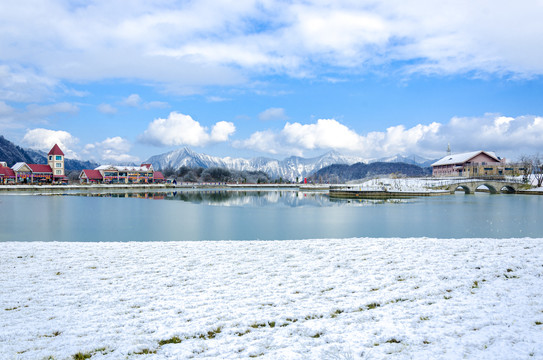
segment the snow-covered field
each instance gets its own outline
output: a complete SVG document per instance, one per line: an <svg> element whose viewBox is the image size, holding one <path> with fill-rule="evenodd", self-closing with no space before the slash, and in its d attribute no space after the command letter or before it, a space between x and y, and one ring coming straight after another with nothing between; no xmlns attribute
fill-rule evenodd
<svg viewBox="0 0 543 360"><path fill-rule="evenodd" d="M0 269L0 359L67 359L88 355L93 359L179 359L194 358L343 359L543 359L543 239L361 239L300 240L294 241L74 243L7 242L1 244Z"/></svg>

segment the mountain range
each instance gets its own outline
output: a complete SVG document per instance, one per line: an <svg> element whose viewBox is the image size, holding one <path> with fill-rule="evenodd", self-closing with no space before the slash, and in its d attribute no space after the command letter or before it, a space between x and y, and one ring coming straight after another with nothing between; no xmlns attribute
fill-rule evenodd
<svg viewBox="0 0 543 360"><path fill-rule="evenodd" d="M164 170L170 168L176 170L184 166L194 168L198 167L205 168L223 168L240 171L263 171L272 178L281 178L292 181L301 180L330 165L351 165L359 163L366 164L377 162L398 163L405 163L425 167L429 166L434 160L425 159L418 156L405 156L398 155L391 157L373 160L359 157L343 155L336 151L330 151L318 157L308 158L293 156L280 160L264 157L258 157L250 159L227 157L223 158L195 152L188 147L184 147L170 152L150 157L145 163L151 163L156 170ZM43 164L47 163L47 152L30 149L25 149L14 144L0 135L0 161L6 161L10 167L17 162L22 162ZM71 159L65 159L65 166L68 171L72 170L93 169L99 166L96 162Z"/></svg>
<svg viewBox="0 0 543 360"><path fill-rule="evenodd" d="M397 156L382 160L381 159L373 161L358 157L343 155L336 151L330 151L320 156L312 158L305 158L293 156L280 160L263 157L258 157L250 159L236 158L226 157L222 158L194 152L189 147L185 147L170 152L150 157L146 162L152 164L154 169L161 170L169 168L176 170L183 166L190 167L200 167L205 168L218 167L241 171L263 171L273 178L281 178L293 181L297 178L300 180L330 165L339 164L352 165L358 163L368 163L377 161L392 162L404 162L416 165L423 166L433 161L416 156L408 157Z"/></svg>

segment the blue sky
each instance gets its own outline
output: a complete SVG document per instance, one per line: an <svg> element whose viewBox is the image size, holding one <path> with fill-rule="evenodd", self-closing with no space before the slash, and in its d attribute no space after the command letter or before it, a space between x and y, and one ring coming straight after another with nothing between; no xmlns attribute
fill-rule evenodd
<svg viewBox="0 0 543 360"><path fill-rule="evenodd" d="M149 2L73 1L41 1L0 2L0 134L22 146L46 150L57 142L70 157L106 163L143 161L151 156L184 146L212 155L239 157L266 156L280 158L292 155L315 156L331 150L370 159L400 154L437 158L443 156L449 142L453 152L489 150L515 161L519 155L543 152L543 34L541 1L442 1L330 1L161 1Z"/></svg>

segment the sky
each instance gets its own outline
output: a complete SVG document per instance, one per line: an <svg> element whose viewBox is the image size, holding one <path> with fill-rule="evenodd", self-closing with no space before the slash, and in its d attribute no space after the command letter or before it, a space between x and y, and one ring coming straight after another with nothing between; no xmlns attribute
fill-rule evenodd
<svg viewBox="0 0 543 360"><path fill-rule="evenodd" d="M404 0L374 1L357 0L255 1L248 0L144 1L21 0L0 2L0 135L24 147L47 151L57 142L68 157L105 163L144 162L148 157L186 146L208 155L251 158L259 155L280 159L290 156L315 157L331 150L371 160L398 154L436 159L446 155L448 143L453 153L486 150L513 161L521 156L543 152L543 1L535 0L516 2L502 0L456 1Z"/></svg>

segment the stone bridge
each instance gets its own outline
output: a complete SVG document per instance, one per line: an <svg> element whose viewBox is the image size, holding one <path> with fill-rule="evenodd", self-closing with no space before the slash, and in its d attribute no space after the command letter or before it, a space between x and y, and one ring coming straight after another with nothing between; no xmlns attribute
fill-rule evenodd
<svg viewBox="0 0 543 360"><path fill-rule="evenodd" d="M473 179L459 182L452 184L447 188L453 195L457 190L461 189L467 194L472 194L479 188L484 185L488 189L491 194L506 193L516 193L522 184L523 183L511 182L507 181L489 180L485 180Z"/></svg>

